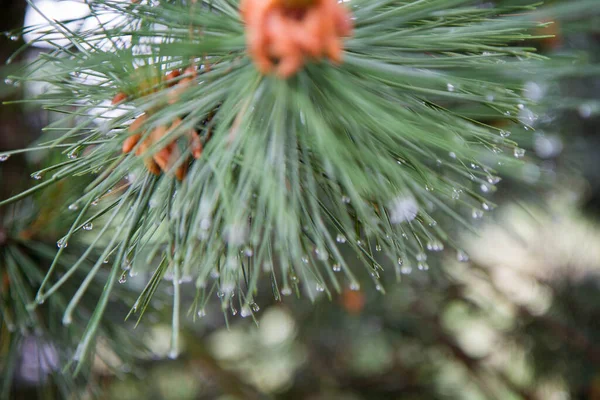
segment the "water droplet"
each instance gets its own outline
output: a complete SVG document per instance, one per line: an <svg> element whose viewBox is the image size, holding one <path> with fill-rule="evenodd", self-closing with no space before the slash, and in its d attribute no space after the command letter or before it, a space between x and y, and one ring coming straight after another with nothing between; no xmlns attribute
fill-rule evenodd
<svg viewBox="0 0 600 400"><path fill-rule="evenodd" d="M426 191L432 192L434 190L433 186L432 186L428 184L426 185L425 186Z"/></svg>
<svg viewBox="0 0 600 400"><path fill-rule="evenodd" d="M456 153L454 152L449 152L449 157L453 159L456 159L457 157Z"/></svg>
<svg viewBox="0 0 600 400"><path fill-rule="evenodd" d="M8 154L0 154L0 162L4 162L8 160L10 157L10 155Z"/></svg>
<svg viewBox="0 0 600 400"><path fill-rule="evenodd" d="M345 243L346 241L346 237L344 235L340 234L338 234L336 238L336 241L339 243Z"/></svg>
<svg viewBox="0 0 600 400"><path fill-rule="evenodd" d="M292 293L292 292L291 288L290 288L286 286L287 287L282 288L281 293L282 295L287 296L291 295Z"/></svg>
<svg viewBox="0 0 600 400"><path fill-rule="evenodd" d="M36 172L30 175L34 180L41 180L43 176L42 173L38 172Z"/></svg>
<svg viewBox="0 0 600 400"><path fill-rule="evenodd" d="M17 35L10 35L10 40L13 41L17 41L19 40L19 36Z"/></svg>
<svg viewBox="0 0 600 400"><path fill-rule="evenodd" d="M335 272L340 272L341 270L341 265L338 263L337 263L332 266L332 270Z"/></svg>
<svg viewBox="0 0 600 400"><path fill-rule="evenodd" d="M249 247L245 247L244 251L243 251L245 256L250 257L252 257L254 254L253 249Z"/></svg>
<svg viewBox="0 0 600 400"><path fill-rule="evenodd" d="M517 107L521 110L525 109L524 108L524 105L522 104L518 104Z"/></svg>
<svg viewBox="0 0 600 400"><path fill-rule="evenodd" d="M452 199L457 200L459 199L462 192L462 189L453 189L452 196L451 194Z"/></svg>
<svg viewBox="0 0 600 400"><path fill-rule="evenodd" d="M434 240L427 243L427 248L428 250L436 252L444 250L444 244L440 241L438 240Z"/></svg>
<svg viewBox="0 0 600 400"><path fill-rule="evenodd" d="M99 202L99 199L95 199L95 200L91 202L92 207L93 206L97 206Z"/></svg>
<svg viewBox="0 0 600 400"><path fill-rule="evenodd" d="M301 259L302 262L306 264L310 263L309 262L309 261L308 257L304 256L302 256Z"/></svg>
<svg viewBox="0 0 600 400"><path fill-rule="evenodd" d="M250 306L253 312L259 312L260 310L260 308L258 304L254 302L250 304Z"/></svg>
<svg viewBox="0 0 600 400"><path fill-rule="evenodd" d="M70 314L66 314L63 316L62 323L63 325L67 326L71 324L72 322L72 316Z"/></svg>
<svg viewBox="0 0 600 400"><path fill-rule="evenodd" d="M179 354L179 352L175 349L173 349L169 351L168 357L173 360L178 358Z"/></svg>
<svg viewBox="0 0 600 400"><path fill-rule="evenodd" d="M429 269L429 265L425 262L419 262L417 266L419 270L424 271L430 270Z"/></svg>
<svg viewBox="0 0 600 400"><path fill-rule="evenodd" d="M438 159L436 159L436 164L438 167L443 165L443 164L442 160Z"/></svg>
<svg viewBox="0 0 600 400"><path fill-rule="evenodd" d="M243 305L240 312L240 316L243 318L245 318L251 315L252 313L250 307L247 305Z"/></svg>
<svg viewBox="0 0 600 400"><path fill-rule="evenodd" d="M217 297L221 299L224 298L225 294L225 292L220 290L219 291L218 290L216 294L217 296Z"/></svg>
<svg viewBox="0 0 600 400"><path fill-rule="evenodd" d="M57 242L57 247L60 248L64 248L68 247L68 243L65 238L63 238L58 241Z"/></svg>
<svg viewBox="0 0 600 400"><path fill-rule="evenodd" d="M500 130L499 133L501 137L506 138L510 136L511 134L511 132L510 131Z"/></svg>
<svg viewBox="0 0 600 400"><path fill-rule="evenodd" d="M15 83L14 82L12 79L8 78L7 77L4 81L5 84L9 86L11 86Z"/></svg>
<svg viewBox="0 0 600 400"><path fill-rule="evenodd" d="M197 315L201 318L206 316L206 311L203 307L202 309L198 310Z"/></svg>
<svg viewBox="0 0 600 400"><path fill-rule="evenodd" d="M238 311L232 304L231 307L231 314L234 316L236 316L238 312Z"/></svg>
<svg viewBox="0 0 600 400"><path fill-rule="evenodd" d="M417 261L426 261L427 259L427 254L426 254L422 252L417 254L416 255L415 257Z"/></svg>
<svg viewBox="0 0 600 400"><path fill-rule="evenodd" d="M472 211L472 218L477 219L479 219L483 217L484 213L482 210L474 208Z"/></svg>
<svg viewBox="0 0 600 400"><path fill-rule="evenodd" d="M71 150L67 155L68 158L74 160L72 159L77 159L79 155L79 148L74 148L76 149Z"/></svg>
<svg viewBox="0 0 600 400"><path fill-rule="evenodd" d="M466 252L462 250L458 250L457 253L457 260L460 262L467 262L469 261L469 257L467 253Z"/></svg>
<svg viewBox="0 0 600 400"><path fill-rule="evenodd" d="M412 271L412 267L409 265L405 265L401 267L401 273L406 275L411 273Z"/></svg>
<svg viewBox="0 0 600 400"><path fill-rule="evenodd" d="M378 283L375 287L376 290L380 292L383 291L383 287L379 284Z"/></svg>
<svg viewBox="0 0 600 400"><path fill-rule="evenodd" d="M324 286L318 283L317 283L315 288L317 292L324 292L325 289Z"/></svg>
<svg viewBox="0 0 600 400"><path fill-rule="evenodd" d="M484 193L488 193L490 190L490 186L487 185L489 184L483 183L480 186L480 190Z"/></svg>
<svg viewBox="0 0 600 400"><path fill-rule="evenodd" d="M483 210L487 211L491 210L492 206L487 203L483 202L485 203L482 203L482 206Z"/></svg>
<svg viewBox="0 0 600 400"><path fill-rule="evenodd" d="M501 180L501 178L497 176L495 176L491 175L487 177L488 184L489 183L493 185L494 185L498 184Z"/></svg>
<svg viewBox="0 0 600 400"><path fill-rule="evenodd" d="M87 223L83 226L83 230L90 231L93 229L93 223L89 222Z"/></svg>
<svg viewBox="0 0 600 400"><path fill-rule="evenodd" d="M121 284L126 283L127 279L127 273L125 273L127 272L123 273L120 277L118 281Z"/></svg>
<svg viewBox="0 0 600 400"><path fill-rule="evenodd" d="M524 150L526 149L519 148L515 148L513 153L515 158L520 158L524 157L526 151Z"/></svg>
<svg viewBox="0 0 600 400"><path fill-rule="evenodd" d="M345 195L341 197L341 201L346 204L349 204L351 201L350 197L349 197Z"/></svg>
<svg viewBox="0 0 600 400"><path fill-rule="evenodd" d="M378 243L375 247L375 250L379 252L382 251L382 246L379 244Z"/></svg>
<svg viewBox="0 0 600 400"><path fill-rule="evenodd" d="M353 282L349 285L349 289L353 291L357 291L360 290L360 286L357 282Z"/></svg>
<svg viewBox="0 0 600 400"><path fill-rule="evenodd" d="M455 86L453 84L449 83L447 85L447 90L450 92L454 92L455 88Z"/></svg>

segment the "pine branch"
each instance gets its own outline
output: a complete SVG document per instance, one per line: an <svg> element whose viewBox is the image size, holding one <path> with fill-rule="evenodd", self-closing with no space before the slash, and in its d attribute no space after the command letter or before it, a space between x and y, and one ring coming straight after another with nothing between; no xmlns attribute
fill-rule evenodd
<svg viewBox="0 0 600 400"><path fill-rule="evenodd" d="M50 20L36 42L52 48L11 80L45 85L47 91L32 101L64 116L48 127L49 139L37 148L60 149L70 160L34 174L46 179L28 191L0 203L7 204L62 180L91 175L96 177L69 207L77 218L61 241L53 266L59 263L69 240L90 224L101 227L92 242L63 278L48 287L55 274L53 267L36 296L39 302L61 287L98 246L101 254L67 308L65 319L75 310L109 255L111 271L77 354L85 359L122 266L159 266L132 311L143 314L163 277L168 273L174 277L174 333L180 321L179 281L193 278L199 293L190 312L201 314L208 295L216 292L225 311L239 300L241 316L253 315L256 288L268 278L279 296L305 291L311 297L360 287L360 275L366 272L378 290L384 291L383 271L394 270L397 280L415 268L428 271L427 252L454 248L460 261L468 259L452 236L457 224L473 230L476 221L495 206L489 198L503 176L515 176L530 158L498 123L531 128L536 118L522 83L531 76L553 74L553 63L524 42L546 37L535 32L547 26L532 7L481 7L469 0L402 1L396 0L357 0L347 4L354 16L354 34L346 42L341 66L320 59L308 63L289 80L259 73L246 52L245 32L236 1L162 1L140 4L101 0L89 4L90 14L85 19L110 20L88 30ZM590 11L591 1L577 1L573 12ZM348 259L358 258L365 270L351 270ZM55 42L57 34L70 43L66 47Z"/></svg>

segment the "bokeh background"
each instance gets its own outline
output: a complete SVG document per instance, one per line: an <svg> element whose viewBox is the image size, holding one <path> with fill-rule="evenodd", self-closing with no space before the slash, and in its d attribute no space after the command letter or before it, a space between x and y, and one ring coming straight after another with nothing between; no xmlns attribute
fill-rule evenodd
<svg viewBox="0 0 600 400"><path fill-rule="evenodd" d="M413 270L398 284L388 284L384 291L367 285L357 292L348 289L333 299L278 298L268 289L256 296L255 320L233 306L223 312L217 298L197 315L187 315L179 357L169 355L170 322L169 287L152 302L151 310L134 330L135 321L121 322L149 277L142 268L137 274L124 272L120 293L113 300L107 318L115 326L102 331L93 365L83 379L69 379L61 361L74 347L64 338L78 335L60 324L60 314L45 310L48 322L43 333L17 329L4 321L0 330L0 374L5 398L202 399L232 400L237 399L481 399L600 400L600 75L582 72L557 81L528 81L528 91L541 105L535 112L535 132L512 130L540 163L523 170L519 182L503 181L494 199L500 206L480 222L480 233L460 233L466 255L442 254L438 261L430 260L430 271ZM22 240L34 240L40 248L26 259L40 272L47 268L62 225L53 218L66 207L69 188L66 183L38 198L27 200L15 208L0 208L0 251L9 254L18 236L21 252L26 254ZM8 78L1 80L0 95L7 104L0 106L0 153L42 140L42 128L58 117L51 111L32 107L25 101L44 89L29 85L16 85ZM546 54L600 63L600 20L565 20L554 24L549 32L557 36L531 43ZM0 0L0 49L0 60L6 60L33 36L12 34L24 26L42 22L35 10L24 1ZM0 198L4 199L32 185L31 173L44 165L52 155L31 153L12 156L0 165ZM38 0L33 3L49 17L65 21L86 12L78 3ZM29 47L2 70L5 77L18 62L35 57L48 49ZM187 305L194 301L194 284L182 282ZM9 303L10 291L5 279L0 293L4 307ZM11 267L3 264L0 273Z"/></svg>

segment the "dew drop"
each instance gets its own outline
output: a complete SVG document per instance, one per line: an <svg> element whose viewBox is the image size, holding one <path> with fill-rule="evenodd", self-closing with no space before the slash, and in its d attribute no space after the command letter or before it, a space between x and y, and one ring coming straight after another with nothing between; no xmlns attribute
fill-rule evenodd
<svg viewBox="0 0 600 400"><path fill-rule="evenodd" d="M447 85L447 90L450 92L454 92L455 90L455 86L453 84L449 83Z"/></svg>
<svg viewBox="0 0 600 400"><path fill-rule="evenodd" d="M515 158L523 158L525 154L525 149L519 148L515 148L513 154Z"/></svg>
<svg viewBox="0 0 600 400"><path fill-rule="evenodd" d="M341 270L341 265L338 263L337 263L332 266L332 270L335 272L340 272Z"/></svg>
<svg viewBox="0 0 600 400"><path fill-rule="evenodd" d="M32 174L29 176L35 180L41 180L43 176L42 173L38 172Z"/></svg>
<svg viewBox="0 0 600 400"><path fill-rule="evenodd" d="M416 255L415 257L417 261L426 261L427 259L427 254L426 254L422 252L417 254Z"/></svg>
<svg viewBox="0 0 600 400"><path fill-rule="evenodd" d="M340 234L338 234L336 238L336 241L339 243L345 243L346 241L346 237L344 235Z"/></svg>
<svg viewBox="0 0 600 400"><path fill-rule="evenodd" d="M221 299L224 298L225 294L225 292L220 290L219 291L218 290L216 294L217 296L217 297Z"/></svg>
<svg viewBox="0 0 600 400"><path fill-rule="evenodd" d="M490 190L490 186L487 185L489 184L483 183L480 186L480 190L484 193L488 193Z"/></svg>
<svg viewBox="0 0 600 400"><path fill-rule="evenodd" d="M511 134L511 132L509 131L501 130L499 133L501 137L506 138L510 136Z"/></svg>
<svg viewBox="0 0 600 400"><path fill-rule="evenodd" d="M491 175L487 177L488 184L489 183L493 185L494 185L498 184L501 180L501 178L497 176L495 176Z"/></svg>
<svg viewBox="0 0 600 400"><path fill-rule="evenodd" d="M199 310L198 311L197 313L198 317L202 318L206 316L206 310L203 308Z"/></svg>
<svg viewBox="0 0 600 400"><path fill-rule="evenodd" d="M290 288L286 286L287 287L282 288L281 293L282 295L287 296L291 295L292 293L292 292L291 288Z"/></svg>
<svg viewBox="0 0 600 400"><path fill-rule="evenodd" d="M379 284L378 283L375 287L375 288L378 292L382 292L383 291L383 287Z"/></svg>
<svg viewBox="0 0 600 400"><path fill-rule="evenodd" d="M477 219L479 219L483 217L484 213L482 210L474 208L472 211L472 218Z"/></svg>
<svg viewBox="0 0 600 400"><path fill-rule="evenodd" d="M317 292L324 292L325 289L324 286L318 283L317 283L315 288Z"/></svg>
<svg viewBox="0 0 600 400"><path fill-rule="evenodd" d="M349 197L345 195L341 197L341 201L346 204L349 204L351 201L350 197Z"/></svg>
<svg viewBox="0 0 600 400"><path fill-rule="evenodd" d="M62 323L63 325L67 326L71 324L72 322L72 316L70 314L66 314L63 316Z"/></svg>
<svg viewBox="0 0 600 400"><path fill-rule="evenodd" d="M253 312L259 312L260 310L260 308L258 304L254 302L250 304L250 306Z"/></svg>
<svg viewBox="0 0 600 400"><path fill-rule="evenodd" d="M301 260L304 264L308 264L309 262L309 261L308 257L304 256L300 258L302 259Z"/></svg>
<svg viewBox="0 0 600 400"><path fill-rule="evenodd" d="M427 249L431 251L438 252L444 250L444 245L441 241L437 240L435 240L427 243Z"/></svg>
<svg viewBox="0 0 600 400"><path fill-rule="evenodd" d="M449 152L449 157L453 159L456 159L457 157L456 153L454 152Z"/></svg>
<svg viewBox="0 0 600 400"><path fill-rule="evenodd" d="M360 286L357 282L353 282L349 285L349 289L352 291L356 291L360 290Z"/></svg>
<svg viewBox="0 0 600 400"><path fill-rule="evenodd" d="M457 253L457 260L460 262L467 262L469 261L469 257L467 253L466 252L462 250L458 250Z"/></svg>
<svg viewBox="0 0 600 400"><path fill-rule="evenodd" d="M425 262L419 262L417 268L422 271L426 271L429 270L429 265Z"/></svg>
<svg viewBox="0 0 600 400"><path fill-rule="evenodd" d="M68 209L71 211L75 211L78 210L79 206L75 203L68 205Z"/></svg>
<svg viewBox="0 0 600 400"><path fill-rule="evenodd" d="M244 255L248 257L252 257L254 254L253 249L249 247L246 247L243 252L244 252Z"/></svg>
<svg viewBox="0 0 600 400"><path fill-rule="evenodd" d="M245 318L251 315L252 313L250 307L247 305L243 305L240 312L240 316L243 318Z"/></svg>
<svg viewBox="0 0 600 400"><path fill-rule="evenodd" d="M401 267L401 273L406 275L411 274L412 270L412 267L409 265L405 265Z"/></svg>
<svg viewBox="0 0 600 400"><path fill-rule="evenodd" d="M120 277L118 281L121 285L122 284L126 283L127 279L127 273L123 273Z"/></svg>
<svg viewBox="0 0 600 400"><path fill-rule="evenodd" d="M58 241L57 242L57 247L60 248L64 248L68 247L68 243L65 238L63 238Z"/></svg>
<svg viewBox="0 0 600 400"><path fill-rule="evenodd" d="M453 189L452 196L451 194L452 199L457 200L459 199L462 192L462 189Z"/></svg>
<svg viewBox="0 0 600 400"><path fill-rule="evenodd" d="M10 38L11 41L17 41L19 40L19 36L17 35L11 35Z"/></svg>
<svg viewBox="0 0 600 400"><path fill-rule="evenodd" d="M3 153L5 154L0 154L0 162L4 162L6 161L11 157L9 156L11 155Z"/></svg>
<svg viewBox="0 0 600 400"><path fill-rule="evenodd" d="M378 243L375 247L375 250L379 252L382 251L382 246L379 244Z"/></svg>
<svg viewBox="0 0 600 400"><path fill-rule="evenodd" d="M174 360L178 358L179 354L179 352L175 349L173 349L169 351L168 356L169 358Z"/></svg>
<svg viewBox="0 0 600 400"><path fill-rule="evenodd" d="M71 150L67 155L68 158L72 160L77 159L79 155L79 148L74 148L76 149Z"/></svg>
<svg viewBox="0 0 600 400"><path fill-rule="evenodd" d="M482 208L486 211L492 210L491 209L492 207L487 203L483 202L485 203L482 203Z"/></svg>
<svg viewBox="0 0 600 400"><path fill-rule="evenodd" d="M93 223L89 222L87 223L83 226L83 230L87 231L91 231L93 228Z"/></svg>

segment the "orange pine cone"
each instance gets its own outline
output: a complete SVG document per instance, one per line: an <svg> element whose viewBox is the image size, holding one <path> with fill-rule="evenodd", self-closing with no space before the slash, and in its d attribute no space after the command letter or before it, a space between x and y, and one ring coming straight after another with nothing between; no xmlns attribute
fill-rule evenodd
<svg viewBox="0 0 600 400"><path fill-rule="evenodd" d="M352 30L352 22L349 13L343 4L339 3L335 0L242 0L240 7L241 16L246 25L246 33L248 49L250 55L259 70L264 74L270 73L273 69L281 78L286 78L295 74L303 65L306 58L327 58L336 63L341 63L343 46L342 38L351 34Z"/></svg>
<svg viewBox="0 0 600 400"><path fill-rule="evenodd" d="M182 123L181 119L177 118L169 125L162 125L154 128L147 136L142 130L148 118L148 114L143 114L135 119L128 129L129 137L123 142L122 149L123 153L128 153L136 149L135 156L142 156L150 148ZM149 172L158 176L161 171L170 171L182 156L177 145L174 141L167 144L153 155L145 157L144 163ZM184 72L185 76L176 81L182 75L180 70L175 70L166 75L163 80L167 87L173 87L168 93L167 103L172 104L176 102L183 91L188 88L196 76L196 67L188 67ZM197 159L201 156L203 148L199 135L191 129L184 133L189 140L192 156ZM150 79L144 79L139 84L139 88L142 95L151 90L159 90L156 78L150 75ZM176 177L180 180L184 179L188 166L184 163L175 170ZM118 93L113 100L113 104L123 101L127 96L122 93ZM144 141L140 142L145 135Z"/></svg>

